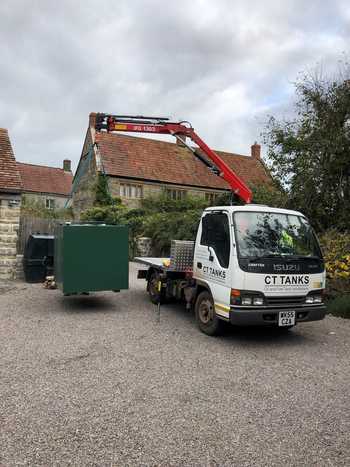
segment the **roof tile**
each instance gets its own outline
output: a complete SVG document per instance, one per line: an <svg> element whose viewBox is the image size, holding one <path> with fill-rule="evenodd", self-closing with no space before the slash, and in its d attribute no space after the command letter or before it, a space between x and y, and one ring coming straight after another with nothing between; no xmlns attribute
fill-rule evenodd
<svg viewBox="0 0 350 467"><path fill-rule="evenodd" d="M21 174L23 190L26 191L40 193L47 193L67 196L71 193L72 179L72 173L64 171L63 169L18 162L17 164L20 174Z"/></svg>
<svg viewBox="0 0 350 467"><path fill-rule="evenodd" d="M20 174L17 167L15 158L9 137L7 129L0 128L0 190L12 191L16 192L21 190L21 181Z"/></svg>
<svg viewBox="0 0 350 467"><path fill-rule="evenodd" d="M95 140L98 144L104 169L107 174L113 176L128 177L184 185L222 189L228 189L229 185L222 178L212 174L204 164L193 156L189 150L174 143L113 133L95 132ZM271 183L271 178L262 161L255 158L220 151L216 151L244 182L251 185L259 183Z"/></svg>

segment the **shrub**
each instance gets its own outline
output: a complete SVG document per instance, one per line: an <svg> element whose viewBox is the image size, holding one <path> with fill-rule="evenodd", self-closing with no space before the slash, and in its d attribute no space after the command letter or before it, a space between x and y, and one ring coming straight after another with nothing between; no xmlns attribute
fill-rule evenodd
<svg viewBox="0 0 350 467"><path fill-rule="evenodd" d="M107 178L104 174L100 173L98 173L98 174L94 188L95 194L95 198L94 205L97 206L101 206L101 207L110 205L114 204L113 199L109 191L108 183Z"/></svg>
<svg viewBox="0 0 350 467"><path fill-rule="evenodd" d="M320 238L320 240L325 259L327 275L327 287L329 295L333 295L338 292L345 293L350 291L350 234L345 232L339 232L334 229L332 229L323 234Z"/></svg>
<svg viewBox="0 0 350 467"><path fill-rule="evenodd" d="M268 186L264 184L260 184L252 187L253 195L253 202L259 204L263 204L268 206L275 207L283 208L287 207L288 202L288 198L286 193L280 188L276 186Z"/></svg>
<svg viewBox="0 0 350 467"><path fill-rule="evenodd" d="M349 294L345 294L343 295L339 295L332 299L328 301L327 306L328 312L333 315L335 316L339 316L345 318L350 319L350 296Z"/></svg>
<svg viewBox="0 0 350 467"><path fill-rule="evenodd" d="M194 240L202 210L196 210L190 209L171 213L163 212L156 213L146 216L143 228L143 235L152 238L152 243L155 255L168 255L170 250L171 241L172 239L183 240Z"/></svg>
<svg viewBox="0 0 350 467"><path fill-rule="evenodd" d="M142 199L141 204L141 208L144 212L146 214L162 212L180 212L186 210L200 209L202 210L208 206L208 202L203 198L192 196L188 196L182 199L178 200L174 200L169 198L165 195L159 196L153 196Z"/></svg>
<svg viewBox="0 0 350 467"><path fill-rule="evenodd" d="M350 279L350 254L342 256L339 260L330 261L326 263L327 273L329 278L332 279Z"/></svg>
<svg viewBox="0 0 350 467"><path fill-rule="evenodd" d="M121 204L116 204L114 205L110 205L90 208L82 213L81 218L84 221L90 221L101 222L114 225L122 223L123 216L127 208Z"/></svg>
<svg viewBox="0 0 350 467"><path fill-rule="evenodd" d="M71 208L67 208L49 209L46 208L43 200L33 200L29 199L24 195L22 195L21 215L32 217L49 219L72 220L73 218L73 213Z"/></svg>

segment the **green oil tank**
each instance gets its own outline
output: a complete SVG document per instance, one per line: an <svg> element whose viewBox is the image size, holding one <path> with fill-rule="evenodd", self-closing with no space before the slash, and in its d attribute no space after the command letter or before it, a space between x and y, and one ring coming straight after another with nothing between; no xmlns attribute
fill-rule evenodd
<svg viewBox="0 0 350 467"><path fill-rule="evenodd" d="M58 225L55 232L54 258L55 281L64 294L84 293L94 291L102 291L128 289L129 278L128 247L128 228L124 226L97 224L71 224Z"/></svg>

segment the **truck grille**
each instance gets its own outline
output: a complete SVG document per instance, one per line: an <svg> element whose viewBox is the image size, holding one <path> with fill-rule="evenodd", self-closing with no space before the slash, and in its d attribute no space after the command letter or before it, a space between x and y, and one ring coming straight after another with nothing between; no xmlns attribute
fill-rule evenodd
<svg viewBox="0 0 350 467"><path fill-rule="evenodd" d="M300 306L304 304L305 304L305 296L277 296L275 297L265 297L268 306Z"/></svg>

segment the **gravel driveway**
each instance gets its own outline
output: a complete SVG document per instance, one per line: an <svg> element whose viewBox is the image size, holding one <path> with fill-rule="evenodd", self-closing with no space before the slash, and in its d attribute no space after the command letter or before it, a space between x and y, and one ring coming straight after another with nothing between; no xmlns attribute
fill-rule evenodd
<svg viewBox="0 0 350 467"><path fill-rule="evenodd" d="M350 466L350 321L328 316L324 321L300 325L284 336L268 330L231 329L224 337L212 338L198 332L193 317L181 305L171 304L162 306L160 324L156 320L155 306L148 301L144 281L136 279L136 265L131 265L130 290L118 294L106 293L83 297L63 297L60 291L43 289L41 285L18 284L0 288L0 323L1 369L0 404L0 465L85 466L178 466L253 466Z"/></svg>

